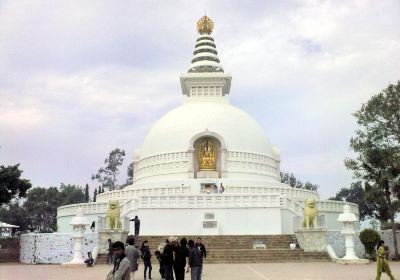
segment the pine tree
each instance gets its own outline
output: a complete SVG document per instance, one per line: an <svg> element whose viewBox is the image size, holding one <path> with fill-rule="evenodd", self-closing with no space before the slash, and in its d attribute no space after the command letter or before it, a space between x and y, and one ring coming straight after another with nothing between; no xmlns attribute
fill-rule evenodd
<svg viewBox="0 0 400 280"><path fill-rule="evenodd" d="M85 189L85 202L89 202L89 186L90 185L86 184Z"/></svg>
<svg viewBox="0 0 400 280"><path fill-rule="evenodd" d="M96 202L97 190L97 188L95 188L93 198L93 202Z"/></svg>

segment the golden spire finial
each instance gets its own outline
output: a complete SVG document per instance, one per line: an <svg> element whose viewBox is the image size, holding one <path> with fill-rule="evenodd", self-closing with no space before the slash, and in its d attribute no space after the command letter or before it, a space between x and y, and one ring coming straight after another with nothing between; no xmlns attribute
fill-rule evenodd
<svg viewBox="0 0 400 280"><path fill-rule="evenodd" d="M200 35L206 34L210 35L212 32L214 27L214 23L213 22L208 16L204 15L197 23L197 29Z"/></svg>

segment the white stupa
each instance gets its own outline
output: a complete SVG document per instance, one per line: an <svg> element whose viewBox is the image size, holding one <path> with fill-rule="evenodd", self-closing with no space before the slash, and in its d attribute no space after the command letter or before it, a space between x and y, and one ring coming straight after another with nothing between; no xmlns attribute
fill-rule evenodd
<svg viewBox="0 0 400 280"><path fill-rule="evenodd" d="M97 196L97 202L65 206L58 209L58 229L62 232L71 232L69 221L75 212L75 207L84 207L87 214L94 221L105 215L109 200L118 200L121 205L121 217L132 218L137 215L141 220L141 234L148 235L253 234L284 234L293 233L301 216L305 198L319 199L318 192L293 188L280 182L280 153L278 148L271 143L263 128L245 112L231 105L229 99L232 75L226 73L220 62L214 38L210 35L213 29L213 21L205 15L199 21L197 25L199 36L196 41L194 55L187 73L180 76L183 99L183 104L169 112L151 128L141 147L134 152L134 181L132 185L120 190L103 193ZM342 211L343 203L332 201L318 201L317 205L320 215L324 215L327 229L339 229L341 225L335 220ZM358 215L358 206L351 204L352 211Z"/></svg>

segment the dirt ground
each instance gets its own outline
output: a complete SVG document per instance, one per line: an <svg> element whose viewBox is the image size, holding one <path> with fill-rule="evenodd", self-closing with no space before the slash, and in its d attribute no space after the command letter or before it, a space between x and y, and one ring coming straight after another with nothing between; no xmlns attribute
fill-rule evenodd
<svg viewBox="0 0 400 280"><path fill-rule="evenodd" d="M368 265L342 265L331 263L256 263L252 264L207 264L205 265L202 279L207 280L244 280L281 280L285 279L290 280L328 280L332 279L371 280L375 279L376 263L372 263ZM30 280L70 280L77 279L94 280L105 279L107 273L111 268L111 266L103 265L94 266L93 268L65 268L58 265L38 265L8 264L0 264L0 279L21 280L29 279ZM395 278L400 280L400 262L390 262L391 269ZM160 276L157 265L153 265L152 280L159 280ZM138 271L135 275L135 280L143 280L143 264L141 264ZM389 279L384 273L381 279ZM185 279L190 279L190 275L187 273Z"/></svg>

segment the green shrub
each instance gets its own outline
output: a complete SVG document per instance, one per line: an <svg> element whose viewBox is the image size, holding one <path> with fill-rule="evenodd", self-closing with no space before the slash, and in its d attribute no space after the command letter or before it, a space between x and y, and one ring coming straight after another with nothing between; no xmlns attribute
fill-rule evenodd
<svg viewBox="0 0 400 280"><path fill-rule="evenodd" d="M373 260L375 253L375 248L378 243L381 239L381 238L377 231L376 231L372 229L364 229L364 230L360 232L359 238L363 245L364 245L365 251L369 256L371 260L372 258Z"/></svg>

